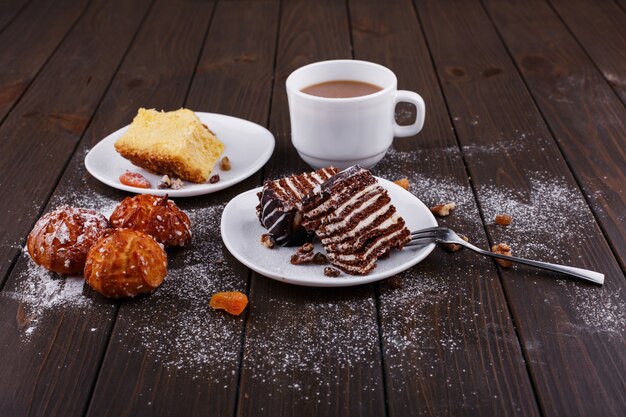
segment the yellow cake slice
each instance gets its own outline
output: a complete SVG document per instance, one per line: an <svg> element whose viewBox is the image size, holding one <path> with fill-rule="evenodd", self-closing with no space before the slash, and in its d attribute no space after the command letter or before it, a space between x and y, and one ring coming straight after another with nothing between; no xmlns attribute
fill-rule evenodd
<svg viewBox="0 0 626 417"><path fill-rule="evenodd" d="M224 150L224 145L216 137L200 120L192 110L184 109L167 112L141 108L127 131L114 145L117 152L134 164L156 174L173 176L196 183L202 183L208 180L214 167Z"/></svg>

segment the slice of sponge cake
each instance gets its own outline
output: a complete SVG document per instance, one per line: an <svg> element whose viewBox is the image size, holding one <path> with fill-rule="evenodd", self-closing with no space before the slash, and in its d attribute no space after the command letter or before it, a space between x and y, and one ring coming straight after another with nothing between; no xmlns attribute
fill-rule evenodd
<svg viewBox="0 0 626 417"><path fill-rule="evenodd" d="M192 110L184 109L168 112L141 108L127 131L114 145L117 152L134 164L156 174L175 176L185 180L197 183L202 183L208 180L212 170L224 150L224 146L216 137L200 120Z"/></svg>

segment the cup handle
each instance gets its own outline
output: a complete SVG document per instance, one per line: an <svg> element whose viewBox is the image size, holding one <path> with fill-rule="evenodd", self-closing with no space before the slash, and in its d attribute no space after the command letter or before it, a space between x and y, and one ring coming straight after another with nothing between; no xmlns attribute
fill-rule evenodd
<svg viewBox="0 0 626 417"><path fill-rule="evenodd" d="M400 102L406 102L414 104L416 107L416 118L413 124L406 126L402 126L398 125L394 116L394 137L405 137L412 136L420 132L423 126L425 117L425 103L421 96L417 93L405 90L397 90L394 102L394 108Z"/></svg>

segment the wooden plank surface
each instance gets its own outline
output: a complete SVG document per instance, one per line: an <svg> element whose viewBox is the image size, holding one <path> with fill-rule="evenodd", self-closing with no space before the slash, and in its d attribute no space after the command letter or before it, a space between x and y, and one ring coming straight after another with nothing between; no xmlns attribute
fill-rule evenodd
<svg viewBox="0 0 626 417"><path fill-rule="evenodd" d="M20 174L21 178L12 178L14 185L3 183L3 189L12 201L3 201L2 210L20 210L21 215L8 218L3 226L8 234L21 233L23 239L34 222L56 184L57 176L64 168L109 82L141 22L150 3L146 2L94 2L69 35L1 128L4 135L2 157L11 160L2 164L2 170L12 168L15 175ZM61 278L37 268L24 253L19 259L0 296L0 347L2 362L0 369L0 415L21 416L29 415L62 416L83 415L108 337L114 304L98 298L88 291L83 295L83 280L79 278ZM74 188L79 189L85 174L71 177L73 182L58 194L54 207L62 202L72 203ZM104 47L111 53L106 57L93 55L93 51ZM83 153L74 157L82 163ZM21 246L12 249L19 253Z"/></svg>
<svg viewBox="0 0 626 417"><path fill-rule="evenodd" d="M22 11L27 4L28 4L29 0L0 0L0 32Z"/></svg>
<svg viewBox="0 0 626 417"><path fill-rule="evenodd" d="M580 192L549 131L484 11L473 2L440 2L423 0L416 2L418 10L468 168L492 242L508 242L518 255L555 261L601 271L606 274L605 286L599 287L579 283L519 267L501 272L506 295L519 334L543 415L622 415L625 403L625 376L614 371L626 365L624 317L624 281L622 272ZM499 211L510 211L515 222L507 228L495 226L492 219Z"/></svg>
<svg viewBox="0 0 626 417"><path fill-rule="evenodd" d="M246 326L244 352L237 414L242 416L309 415L341 416L346 415L383 415L385 411L374 289L371 285L354 288L332 289L306 288L284 284L255 274L252 279L250 316ZM351 57L350 36L345 2L324 0L319 2L297 1L282 3L270 128L277 140L277 147L265 170L267 180L310 169L298 156L290 141L289 117L285 85L287 76L300 66L319 60Z"/></svg>
<svg viewBox="0 0 626 417"><path fill-rule="evenodd" d="M546 121L575 177L589 201L597 219L607 236L624 270L626 270L626 171L626 150L624 134L626 130L626 109L551 8L541 0L531 1L527 4L493 0L486 0L485 5L513 57ZM617 58L615 62L626 62Z"/></svg>
<svg viewBox="0 0 626 417"><path fill-rule="evenodd" d="M169 253L169 271L166 283L150 297L121 305L116 323L89 410L88 416L123 415L204 415L231 416L234 412L239 374L242 331L246 314L236 318L208 307L210 296L215 292L233 290L246 291L248 270L230 256L221 243L219 223L224 204L239 193L259 185L260 173L227 190L201 197L177 200L179 206L189 212L193 225L194 236L191 246ZM201 51L203 35L197 33L210 15L205 5L191 3L168 30L174 32L188 24L195 15L197 30L190 30L168 49L174 59L182 47L190 53L184 67L172 73L195 74L190 89L183 83L177 86L167 82L165 86L172 95L150 105L174 109L182 104L184 96L179 94L190 90L184 106L195 110L216 112L238 116L264 124L268 116L278 11L278 1L247 1L222 2L216 6L204 47ZM171 13L159 13L160 18L166 18L180 8L173 8ZM196 72L190 67L201 52ZM239 31L234 21L248 28L246 32ZM232 164L237 164L236 156L231 155ZM111 403L111 396L120 400ZM146 61L137 57L137 63Z"/></svg>
<svg viewBox="0 0 626 417"><path fill-rule="evenodd" d="M382 328L388 409L391 416L414 415L517 415L524 416L539 415L539 410L499 279L492 261L468 251L449 253L438 249L421 264L400 275L400 289L386 282L381 284L380 303L380 320ZM390 7L377 1L353 0L350 5L355 57L380 63L392 69L398 78L399 88L416 91L422 95L426 103L427 121L422 132L415 137L395 139L392 150L374 170L376 174L391 180L405 176L410 179L412 192L430 206L451 201L458 203L457 211L448 217L438 219L439 223L467 235L471 241L481 246L488 246L486 235L436 75L411 1L397 1ZM405 116L399 108L399 116Z"/></svg>
<svg viewBox="0 0 626 417"><path fill-rule="evenodd" d="M622 102L626 105L626 12L615 3L611 1L600 1L592 2L580 0L551 0L550 2L559 15L603 74L605 78L620 97Z"/></svg>
<svg viewBox="0 0 626 417"><path fill-rule="evenodd" d="M7 197L0 202L0 235L2 239L0 246L0 258L10 260L0 264L0 287L4 282L6 274L25 241L25 237L38 217L52 190L75 149L77 142L87 126L99 102L136 31L149 5L148 1L118 3L114 2L94 2L54 54L13 110L0 127L0 186ZM94 52L106 49L106 55Z"/></svg>
<svg viewBox="0 0 626 417"><path fill-rule="evenodd" d="M2 121L27 88L58 45L74 24L86 7L87 1L60 2L52 0L41 2L32 2L18 15L4 31L0 32L0 60L0 67L9 69L0 72L0 121Z"/></svg>

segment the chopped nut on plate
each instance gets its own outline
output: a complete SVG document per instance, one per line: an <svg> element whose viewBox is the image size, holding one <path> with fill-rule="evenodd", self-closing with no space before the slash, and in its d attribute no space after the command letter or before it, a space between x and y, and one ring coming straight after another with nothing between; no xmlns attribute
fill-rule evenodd
<svg viewBox="0 0 626 417"><path fill-rule="evenodd" d="M260 241L262 245L270 249L273 249L275 246L275 242L271 235L267 234L262 234L260 238Z"/></svg>
<svg viewBox="0 0 626 417"><path fill-rule="evenodd" d="M300 253L308 253L312 251L313 251L314 247L312 243L308 242L299 247L297 251Z"/></svg>
<svg viewBox="0 0 626 417"><path fill-rule="evenodd" d="M217 174L213 175L209 178L209 183L213 184L219 182L220 180L220 176Z"/></svg>
<svg viewBox="0 0 626 417"><path fill-rule="evenodd" d="M338 269L330 267L325 267L324 270L324 275L330 277L337 277L339 276L341 272Z"/></svg>
<svg viewBox="0 0 626 417"><path fill-rule="evenodd" d="M300 252L299 250L294 254L292 256L290 262L295 265L305 264L313 262L314 258L314 254L313 251L307 252Z"/></svg>
<svg viewBox="0 0 626 417"><path fill-rule="evenodd" d="M231 168L231 166L229 158L226 156L224 156L221 161L220 168L225 171L229 171Z"/></svg>
<svg viewBox="0 0 626 417"><path fill-rule="evenodd" d="M502 243L498 243L500 244L494 245L492 246L491 251L494 253L506 256L512 256L511 249L509 245ZM496 263L497 262L503 267L508 268L512 266L512 262L502 259L496 259Z"/></svg>
<svg viewBox="0 0 626 417"><path fill-rule="evenodd" d="M430 208L430 211L434 214L441 217L444 217L449 215L451 211L452 211L456 208L456 204L453 202L443 204L439 204L435 206Z"/></svg>
<svg viewBox="0 0 626 417"><path fill-rule="evenodd" d="M495 218L495 222L497 225L501 225L506 226L510 225L512 221L512 216L508 214L497 214Z"/></svg>
<svg viewBox="0 0 626 417"><path fill-rule="evenodd" d="M406 190L409 190L409 186L410 186L409 182L407 178L402 178L395 181L393 182L396 184L400 186Z"/></svg>
<svg viewBox="0 0 626 417"><path fill-rule="evenodd" d="M159 190L160 189L166 189L171 188L169 189L177 190L182 188L184 184L182 180L180 178L176 178L172 179L168 175L164 175L158 185Z"/></svg>

